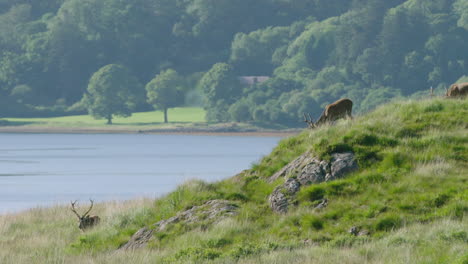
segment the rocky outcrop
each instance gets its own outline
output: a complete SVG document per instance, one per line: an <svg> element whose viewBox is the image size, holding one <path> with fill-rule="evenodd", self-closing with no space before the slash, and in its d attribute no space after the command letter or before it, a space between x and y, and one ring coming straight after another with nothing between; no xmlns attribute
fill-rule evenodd
<svg viewBox="0 0 468 264"><path fill-rule="evenodd" d="M151 240L155 233L165 231L172 225L178 223L183 223L187 225L203 222L204 223L214 223L224 218L237 214L237 206L225 200L211 200L200 206L195 206L188 210L179 213L175 216L165 220L162 220L149 227L145 227L137 231L126 244L121 247L122 250L132 250L140 248L146 245Z"/></svg>
<svg viewBox="0 0 468 264"><path fill-rule="evenodd" d="M360 227L354 226L347 232L351 234L351 235L358 236L366 236L370 235L370 233L369 231L365 229L361 229Z"/></svg>
<svg viewBox="0 0 468 264"><path fill-rule="evenodd" d="M269 203L272 210L279 213L283 213L287 212L290 202L294 196L300 189L303 186L342 178L349 173L358 169L358 167L354 153L350 152L338 153L333 153L330 161L324 161L312 156L310 152L307 152L302 155L288 164L268 179L270 183L282 177L286 178L285 183L275 188L271 195L269 197Z"/></svg>
<svg viewBox="0 0 468 264"><path fill-rule="evenodd" d="M338 179L343 177L347 174L352 172L358 169L358 166L355 160L354 154L350 152L345 152L347 153L338 153L332 154L331 165L330 169L331 173L331 177L326 180L331 180Z"/></svg>
<svg viewBox="0 0 468 264"><path fill-rule="evenodd" d="M284 192L283 186L277 186L279 187L275 188L271 195L269 197L269 204L273 211L280 213L286 213L288 210L288 204L289 204L287 195Z"/></svg>

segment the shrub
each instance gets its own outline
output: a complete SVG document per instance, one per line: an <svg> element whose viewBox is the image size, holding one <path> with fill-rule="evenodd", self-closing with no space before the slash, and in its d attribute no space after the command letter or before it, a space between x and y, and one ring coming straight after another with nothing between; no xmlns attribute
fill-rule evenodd
<svg viewBox="0 0 468 264"><path fill-rule="evenodd" d="M386 155L380 165L380 169L383 171L393 170L397 169L408 169L411 167L411 163L410 159L406 154L400 153L396 152L398 153L390 153Z"/></svg>
<svg viewBox="0 0 468 264"><path fill-rule="evenodd" d="M349 180L338 180L328 183L326 186L326 193L327 195L340 196L352 195L356 193L357 191L358 186L356 184Z"/></svg>
<svg viewBox="0 0 468 264"><path fill-rule="evenodd" d="M390 231L394 229L397 229L402 226L403 222L402 218L398 216L393 215L389 215L379 219L375 225L375 229L378 231Z"/></svg>
<svg viewBox="0 0 468 264"><path fill-rule="evenodd" d="M427 106L423 109L423 112L440 112L444 110L444 106L441 103L437 102L438 103L433 103Z"/></svg>
<svg viewBox="0 0 468 264"><path fill-rule="evenodd" d="M300 194L299 199L304 201L304 200L313 202L314 201L320 200L324 198L326 192L324 188L321 186L313 185L303 188L303 189Z"/></svg>
<svg viewBox="0 0 468 264"><path fill-rule="evenodd" d="M307 215L302 218L301 223L302 227L307 228L307 229L312 228L316 230L320 230L324 228L324 221L320 218L316 216L312 215Z"/></svg>
<svg viewBox="0 0 468 264"><path fill-rule="evenodd" d="M233 248L229 253L228 251L228 256L238 259L244 257L255 254L258 254L262 250L258 245L254 245L250 243L246 243L248 244L237 245L239 246Z"/></svg>
<svg viewBox="0 0 468 264"><path fill-rule="evenodd" d="M251 119L251 115L248 103L245 101L240 101L230 106L228 111L231 116L232 120L239 122L243 122L250 121Z"/></svg>
<svg viewBox="0 0 468 264"><path fill-rule="evenodd" d="M191 260L212 260L220 257L221 253L217 251L212 249L200 248L188 248L181 250L175 254L175 259L178 260L190 259Z"/></svg>
<svg viewBox="0 0 468 264"><path fill-rule="evenodd" d="M446 194L439 194L436 198L432 200L432 205L436 207L441 207L447 203L450 199L451 198L450 195Z"/></svg>
<svg viewBox="0 0 468 264"><path fill-rule="evenodd" d="M368 242L368 238L364 237L360 237L349 235L341 235L328 242L329 245L333 247L351 247L358 244L364 244L367 240Z"/></svg>
<svg viewBox="0 0 468 264"><path fill-rule="evenodd" d="M207 247L212 248L221 248L227 245L232 244L232 240L223 238L219 238L221 239L211 239L207 241L206 242Z"/></svg>

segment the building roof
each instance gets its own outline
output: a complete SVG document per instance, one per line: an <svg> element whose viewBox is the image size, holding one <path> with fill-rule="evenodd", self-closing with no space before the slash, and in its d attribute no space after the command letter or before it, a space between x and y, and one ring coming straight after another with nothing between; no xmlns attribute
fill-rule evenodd
<svg viewBox="0 0 468 264"><path fill-rule="evenodd" d="M239 80L241 84L248 85L252 85L257 83L261 83L266 81L271 77L267 76L242 76L238 77L238 81Z"/></svg>

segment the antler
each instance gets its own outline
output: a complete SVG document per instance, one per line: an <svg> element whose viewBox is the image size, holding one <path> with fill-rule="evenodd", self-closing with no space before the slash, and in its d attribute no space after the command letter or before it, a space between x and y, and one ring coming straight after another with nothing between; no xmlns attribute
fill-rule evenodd
<svg viewBox="0 0 468 264"><path fill-rule="evenodd" d="M85 214L83 214L83 217L86 217L91 210L92 210L94 201L90 199L91 205L89 209L88 208L88 212L87 210Z"/></svg>
<svg viewBox="0 0 468 264"><path fill-rule="evenodd" d="M307 123L309 128L311 128L315 127L315 125L311 116L309 112L306 116L306 113L303 113L304 118L304 122Z"/></svg>
<svg viewBox="0 0 468 264"><path fill-rule="evenodd" d="M73 201L75 202L71 202L71 207L72 205L71 211L76 214L79 219L81 219L81 217L77 212L75 208L75 206L77 202L77 200Z"/></svg>

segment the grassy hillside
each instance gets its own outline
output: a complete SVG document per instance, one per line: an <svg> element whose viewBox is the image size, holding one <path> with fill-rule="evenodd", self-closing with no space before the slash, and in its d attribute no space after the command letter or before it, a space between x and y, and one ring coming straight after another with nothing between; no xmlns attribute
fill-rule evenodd
<svg viewBox="0 0 468 264"><path fill-rule="evenodd" d="M203 262L226 263L464 263L468 263L468 109L468 101L434 99L417 102L399 102L386 105L367 115L314 130L307 130L296 136L283 140L272 153L250 169L230 179L214 183L188 182L170 194L154 201L144 200L121 204L111 203L99 204L96 213L102 216L102 223L97 227L84 233L79 232L73 215L64 207L37 209L15 215L0 216L0 263L198 263ZM344 150L356 153L360 169L344 179L307 186L300 190L295 203L286 214L272 213L266 198L284 179L269 184L265 179L307 150L324 159L329 159L331 153ZM130 252L115 251L138 229L174 215L211 199L226 199L239 207L237 215L213 224L206 220L188 224L181 223L173 225L156 235L146 248ZM369 231L369 236L353 236L347 232L353 225ZM313 208L324 197L330 202L326 208L319 210Z"/></svg>

